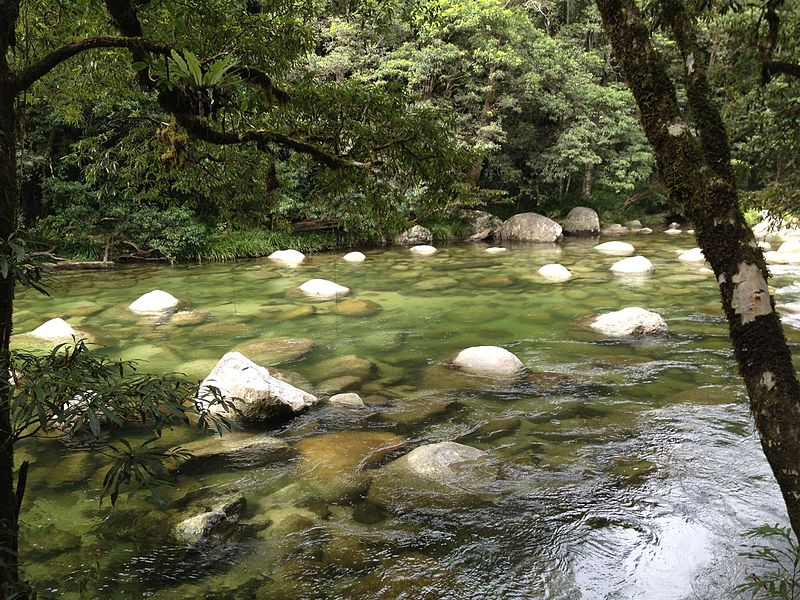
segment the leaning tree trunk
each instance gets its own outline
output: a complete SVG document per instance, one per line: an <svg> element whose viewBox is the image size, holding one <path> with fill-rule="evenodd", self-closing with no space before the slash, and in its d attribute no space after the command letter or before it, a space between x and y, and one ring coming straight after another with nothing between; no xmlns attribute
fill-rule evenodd
<svg viewBox="0 0 800 600"><path fill-rule="evenodd" d="M0 276L0 600L4 600L9 594L9 590L17 582L17 541L18 513L13 480L13 449L11 434L8 377L10 363L9 346L12 323L12 307L14 291L14 275L9 271L5 277ZM15 232L18 203L18 193L16 179L16 140L15 99L9 83L9 72L6 56L8 39L0 31L0 251L9 252L4 243ZM0 9L0 20L5 16Z"/></svg>
<svg viewBox="0 0 800 600"><path fill-rule="evenodd" d="M739 208L736 183L731 167L727 135L720 114L710 97L703 56L698 50L693 22L679 0L664 0L663 5L665 19L681 52L684 63L684 80L695 136L678 104L675 89L662 58L651 45L649 32L634 0L596 0L614 51L639 107L642 127L655 152L659 176L671 199L679 203L694 224L698 242L716 275L737 363L747 389L751 408L764 452L782 492L793 530L800 538L800 390L787 343L767 285L768 274L763 255Z"/></svg>

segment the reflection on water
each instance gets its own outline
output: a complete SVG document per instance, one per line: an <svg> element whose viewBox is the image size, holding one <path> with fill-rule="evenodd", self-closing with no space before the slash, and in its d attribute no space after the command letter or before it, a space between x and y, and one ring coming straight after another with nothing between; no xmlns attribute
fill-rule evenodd
<svg viewBox="0 0 800 600"><path fill-rule="evenodd" d="M693 247L690 237L650 236L629 239L656 267L646 279L614 276L607 270L617 259L593 253L591 242L567 240L561 247L517 246L505 254L489 255L476 246L451 246L430 257L413 257L403 248L369 252L365 263L347 264L334 254L313 255L300 268L283 268L265 260L195 266L132 268L109 273L70 273L55 277L52 299L22 293L17 305L16 331L24 335L49 317L62 316L114 356L137 359L146 370L183 372L200 380L223 353L236 347L295 384L314 393L357 390L368 406L349 410L323 403L270 433L291 445L292 455L247 469L219 462L193 469L164 492L172 504L163 512L139 497L112 510L97 505L103 470L96 456L69 452L54 442L28 442L19 454L33 463L23 527L27 575L47 589L74 590L84 576L97 597L212 598L580 598L729 599L748 566L739 555L742 531L763 523L786 523L780 497L751 428L746 400L733 365L713 277L676 260L675 249ZM370 487L375 468L422 444L452 440L488 451L489 459L467 491L432 501L428 491L411 489L386 502ZM240 490L247 500L247 531L228 542L200 549L178 548L168 534L182 504L229 490ZM579 326L577 318L627 306L641 306L664 315L672 331L666 339L605 340ZM532 371L523 382L494 382L452 371L443 362L464 346L504 345ZM139 295L160 288L182 299L187 307L172 319L138 318L125 308ZM293 290L304 281L321 276L352 288L352 300L310 304ZM773 281L779 303L797 302L800 294L796 271L782 269ZM558 260L576 275L567 283L547 283L535 273L542 264ZM366 465L365 449L389 439L407 444ZM187 443L187 432L167 432L170 443ZM794 349L800 342L800 331L786 329ZM32 340L20 334L13 343L28 347Z"/></svg>

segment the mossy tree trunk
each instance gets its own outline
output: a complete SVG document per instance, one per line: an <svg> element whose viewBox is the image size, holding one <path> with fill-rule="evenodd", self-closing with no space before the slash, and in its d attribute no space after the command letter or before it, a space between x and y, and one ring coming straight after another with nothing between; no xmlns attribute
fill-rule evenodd
<svg viewBox="0 0 800 600"><path fill-rule="evenodd" d="M13 446L12 442L8 380L9 366L9 346L12 323L12 310L15 280L10 272L4 277L0 276L0 600L5 600L17 580L17 531L18 525L17 504L13 475ZM16 143L17 125L15 111L15 97L10 80L11 76L6 54L13 43L14 29L18 12L18 3L0 0L0 248L6 248L3 244L15 231L18 206Z"/></svg>
<svg viewBox="0 0 800 600"><path fill-rule="evenodd" d="M793 530L800 537L800 390L787 343L767 285L768 274L763 255L739 208L736 182L731 168L728 139L719 111L710 98L703 55L699 50L695 35L695 23L679 0L665 0L662 4L664 20L680 50L684 66L684 80L690 113L685 114L679 106L674 85L668 74L664 60L651 44L650 33L634 0L596 0L613 49L639 107L642 127L655 152L659 176L671 198L682 206L686 216L693 222L698 242L716 275L736 360L750 399L750 406L766 457L781 489Z"/></svg>

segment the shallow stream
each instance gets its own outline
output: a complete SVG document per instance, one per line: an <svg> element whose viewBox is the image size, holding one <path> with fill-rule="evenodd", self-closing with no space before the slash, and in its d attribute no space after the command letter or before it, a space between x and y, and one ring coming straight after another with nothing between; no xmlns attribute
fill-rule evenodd
<svg viewBox="0 0 800 600"><path fill-rule="evenodd" d="M88 598L379 598L728 599L753 565L741 556L744 530L766 523L787 523L782 502L754 434L744 392L735 370L713 275L677 260L676 250L695 246L691 235L626 237L656 268L650 277L619 277L608 271L617 258L595 253L590 240L568 240L559 245L517 246L502 254L488 255L480 245L451 245L426 258L396 248L368 252L364 264L344 263L338 254L315 254L298 268L284 268L266 259L203 265L124 268L110 272L63 273L53 278L51 299L25 292L18 296L15 331L28 332L50 317L62 316L115 357L139 360L142 371L180 371L199 381L225 352L237 348L300 387L322 395L348 388L364 397L367 408L349 409L322 403L268 434L290 443L293 453L255 468L226 464L181 474L165 494L170 501L240 489L248 503L244 518L260 526L228 543L187 550L169 540L170 510L162 511L142 495L112 508L98 505L103 469L97 458L51 441L26 442L17 456L32 461L22 527L25 575L44 588L75 596L83 580ZM366 497L373 469L417 446L448 439L489 451L489 467L478 492L434 502L412 491L379 504ZM515 353L533 373L527 380L505 383L465 375L443 365L456 351L475 345L500 345ZM581 317L635 305L660 313L670 325L669 336L642 340L604 338L580 326ZM188 303L184 320L137 318L126 305L152 289L164 289ZM292 290L312 277L330 279L352 288L356 303L307 302ZM771 282L781 303L800 299L800 272L782 266ZM535 273L541 265L559 261L576 275L566 283L547 283ZM364 467L367 446L400 437L407 445ZM800 355L800 329L785 327L795 358ZM293 347L252 345L260 340L300 339ZM192 434L179 430L167 434L171 444L187 443Z"/></svg>

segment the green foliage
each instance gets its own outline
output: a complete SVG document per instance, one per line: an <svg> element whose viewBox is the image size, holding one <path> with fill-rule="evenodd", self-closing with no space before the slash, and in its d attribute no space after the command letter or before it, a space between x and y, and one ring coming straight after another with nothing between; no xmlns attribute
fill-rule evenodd
<svg viewBox="0 0 800 600"><path fill-rule="evenodd" d="M0 278L5 279L10 277L22 285L36 290L45 295L49 295L42 280L41 263L34 258L27 250L24 241L13 233L7 240L0 240Z"/></svg>
<svg viewBox="0 0 800 600"><path fill-rule="evenodd" d="M800 598L800 546L790 528L776 525L764 525L747 531L744 535L749 538L764 539L767 543L754 544L742 555L766 565L769 570L761 574L750 573L745 583L737 586L737 590L750 593L752 598L778 598L786 600L795 600Z"/></svg>
<svg viewBox="0 0 800 600"><path fill-rule="evenodd" d="M61 344L45 355L14 353L12 357L12 383L5 387L10 396L11 430L8 434L8 442L12 443L41 433L58 434L96 450L110 459L110 468L105 477L103 494L114 504L123 490L131 495L142 489L148 490L156 501L161 500L156 487L170 482L163 460L186 458L182 449L169 449L156 444L164 430L177 426L190 426L202 431L224 431L231 428L231 422L217 411L234 412L232 401L221 398L217 390L212 390L212 398L201 401L195 396L196 384L177 374L155 376L137 372L135 363L128 361L112 361L91 351L82 340L70 345ZM109 442L105 434L108 429L124 433L132 424L151 432L151 438L135 446L119 435Z"/></svg>

